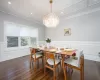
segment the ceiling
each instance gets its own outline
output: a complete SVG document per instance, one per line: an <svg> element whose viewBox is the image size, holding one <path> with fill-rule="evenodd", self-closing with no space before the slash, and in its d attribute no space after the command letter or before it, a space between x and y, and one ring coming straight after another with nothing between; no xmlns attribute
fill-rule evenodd
<svg viewBox="0 0 100 80"><path fill-rule="evenodd" d="M50 7L49 0L0 0L0 11L10 14L24 18L30 20L34 21L34 20L40 23L42 23L43 16L49 13L50 11ZM71 16L80 12L85 11L91 10L96 8L100 7L100 0L53 0L53 12L54 12L62 19L64 19L66 17ZM11 4L8 4L8 2L11 2Z"/></svg>

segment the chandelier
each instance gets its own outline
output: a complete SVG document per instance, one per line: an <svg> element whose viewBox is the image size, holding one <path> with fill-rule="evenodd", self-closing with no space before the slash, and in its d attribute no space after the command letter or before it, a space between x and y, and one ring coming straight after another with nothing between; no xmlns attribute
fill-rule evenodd
<svg viewBox="0 0 100 80"><path fill-rule="evenodd" d="M50 0L51 8L51 13L47 14L49 15L44 16L43 20L43 24L47 27L55 27L59 24L59 20L58 16L54 13L52 11L52 5L53 1L51 0Z"/></svg>

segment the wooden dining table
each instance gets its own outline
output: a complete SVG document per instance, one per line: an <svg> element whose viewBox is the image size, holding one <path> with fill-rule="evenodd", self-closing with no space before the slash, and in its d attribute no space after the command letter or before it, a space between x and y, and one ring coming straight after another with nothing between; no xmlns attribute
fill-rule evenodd
<svg viewBox="0 0 100 80"><path fill-rule="evenodd" d="M64 74L64 80L67 80L66 72L66 68L64 66L65 55L72 56L73 53L75 49L71 49L59 50L57 48L53 49L45 48L44 48L39 47L35 48L40 50L43 51L44 55L45 58L45 53L49 51L50 52L57 54L60 54L62 58L62 67ZM45 59L44 58L44 60L45 60ZM45 64L44 63L44 65L45 65Z"/></svg>

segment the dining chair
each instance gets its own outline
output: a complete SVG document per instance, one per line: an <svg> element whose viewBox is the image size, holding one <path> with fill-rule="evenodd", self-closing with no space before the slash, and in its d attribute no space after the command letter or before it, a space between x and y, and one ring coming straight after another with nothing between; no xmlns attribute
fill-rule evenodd
<svg viewBox="0 0 100 80"><path fill-rule="evenodd" d="M55 52L51 52L47 51L46 53L45 51L45 61L44 70L44 74L46 74L46 68L47 68L53 71L53 76L54 80L56 80L56 67L57 69L58 65L62 65L60 63L60 59L56 59L55 56ZM59 72L59 67L58 70Z"/></svg>
<svg viewBox="0 0 100 80"><path fill-rule="evenodd" d="M30 59L30 68L34 61L34 70L36 70L37 66L37 60L39 65L39 59L42 59L42 63L43 65L44 56L43 56L41 51L36 51L38 50L34 48L30 48L30 54L31 52Z"/></svg>
<svg viewBox="0 0 100 80"><path fill-rule="evenodd" d="M65 48L62 48L58 47L57 49L58 53L65 50L63 49ZM61 54L57 54L59 59L63 58L61 56Z"/></svg>
<svg viewBox="0 0 100 80"><path fill-rule="evenodd" d="M64 63L65 63L64 66L66 70L68 70L68 68L73 69L71 70L75 69L80 71L80 80L84 80L84 56L83 51L78 52L77 50L76 53L77 60L76 60L71 57L70 58L65 60ZM65 71L65 74L67 74L67 72L69 71ZM65 80L66 80L67 77L65 75ZM71 74L71 76L73 72L72 70Z"/></svg>

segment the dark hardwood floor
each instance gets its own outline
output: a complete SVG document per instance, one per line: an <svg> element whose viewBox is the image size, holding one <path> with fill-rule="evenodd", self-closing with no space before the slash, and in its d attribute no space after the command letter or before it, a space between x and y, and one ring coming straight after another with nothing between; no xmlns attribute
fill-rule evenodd
<svg viewBox="0 0 100 80"><path fill-rule="evenodd" d="M29 56L25 56L25 57L18 58L6 61L0 63L0 80L52 80L53 78L53 72L49 70L47 70L47 73L44 77L43 69L40 70L38 69L42 68L41 59L40 61L40 65L39 65L37 70L35 72L33 68L30 69L30 64L29 60L30 60ZM85 80L100 80L100 63L98 62L91 61L87 60L85 60ZM72 80L81 80L79 79L80 75L79 72L76 70L74 70L74 72L72 76ZM60 71L61 72L57 75L60 76L56 79L59 80L64 80L63 72L61 68Z"/></svg>

